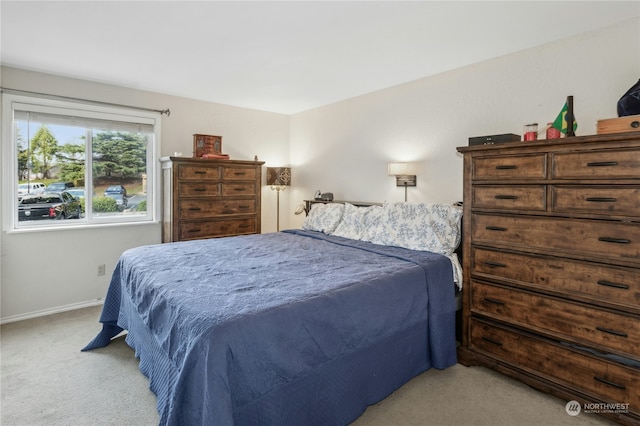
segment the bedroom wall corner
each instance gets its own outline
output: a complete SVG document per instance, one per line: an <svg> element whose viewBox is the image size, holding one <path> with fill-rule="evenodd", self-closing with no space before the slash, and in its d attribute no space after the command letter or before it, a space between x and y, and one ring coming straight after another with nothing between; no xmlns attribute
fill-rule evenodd
<svg viewBox="0 0 640 426"><path fill-rule="evenodd" d="M579 135L595 134L597 120L616 117L616 101L638 78L640 71L640 19L634 18L620 24L400 85L333 104L292 115L290 127L290 156L292 165L297 171L297 182L290 195L289 215L291 227L300 227L305 215L295 216L293 212L298 204L318 189L333 192L337 199L373 202L404 201L404 189L396 187L394 178L387 175L387 162L410 161L418 163L417 186L408 189L408 200L422 202L452 202L462 200L462 157L454 148L467 145L469 137L507 133L523 134L523 124L537 121L542 129L558 115L568 95L573 95Z"/></svg>

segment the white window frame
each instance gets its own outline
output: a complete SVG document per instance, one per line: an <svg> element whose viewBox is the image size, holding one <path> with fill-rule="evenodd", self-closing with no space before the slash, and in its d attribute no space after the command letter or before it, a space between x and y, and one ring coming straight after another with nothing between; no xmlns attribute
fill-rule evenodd
<svg viewBox="0 0 640 426"><path fill-rule="evenodd" d="M3 93L2 98L2 155L0 159L3 171L2 176L3 231L8 232L41 231L53 229L76 229L80 227L95 227L150 223L158 223L160 219L160 179L158 155L160 151L161 113L134 109L110 107L88 103L74 102ZM153 140L147 148L147 215L117 215L106 217L93 217L89 220L72 220L49 222L45 224L26 224L18 222L17 193L18 154L17 150L14 120L16 110L49 113L123 122L141 123L154 125ZM91 156L87 156L86 173L92 175ZM93 176L91 175L88 182L91 183ZM87 151L92 148L87 145Z"/></svg>

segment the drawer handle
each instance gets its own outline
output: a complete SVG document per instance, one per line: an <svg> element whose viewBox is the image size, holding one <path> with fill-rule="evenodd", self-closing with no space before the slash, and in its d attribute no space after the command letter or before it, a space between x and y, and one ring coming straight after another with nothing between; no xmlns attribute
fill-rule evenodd
<svg viewBox="0 0 640 426"><path fill-rule="evenodd" d="M239 176L245 176L246 174L246 172L234 172L234 175Z"/></svg>
<svg viewBox="0 0 640 426"><path fill-rule="evenodd" d="M598 381L607 385L623 390L627 389L626 388L625 386L608 380L598 376L594 376L594 380Z"/></svg>
<svg viewBox="0 0 640 426"><path fill-rule="evenodd" d="M618 336L627 338L628 337L627 333L622 332L615 330L610 329L602 327L596 327L597 330L602 332Z"/></svg>
<svg viewBox="0 0 640 426"><path fill-rule="evenodd" d="M193 172L196 174L207 174L207 172L205 171L197 171L197 170Z"/></svg>
<svg viewBox="0 0 640 426"><path fill-rule="evenodd" d="M505 305L505 303L500 300L487 297L486 296L483 300L486 302L487 302L498 305Z"/></svg>
<svg viewBox="0 0 640 426"><path fill-rule="evenodd" d="M587 163L587 166L590 167L598 167L617 166L619 162L615 161L603 161L601 162L593 162Z"/></svg>
<svg viewBox="0 0 640 426"><path fill-rule="evenodd" d="M617 283L606 280L599 280L598 279L597 284L604 286L606 286L620 289L624 289L628 290L630 288L629 285Z"/></svg>
<svg viewBox="0 0 640 426"><path fill-rule="evenodd" d="M247 190L243 187L238 187L240 188L235 188L234 191L239 192Z"/></svg>
<svg viewBox="0 0 640 426"><path fill-rule="evenodd" d="M512 195L497 195L496 194L495 199L510 200L515 200L519 197Z"/></svg>
<svg viewBox="0 0 640 426"><path fill-rule="evenodd" d="M587 196L586 201L591 202L616 202L617 200L616 198L602 197L588 197Z"/></svg>
<svg viewBox="0 0 640 426"><path fill-rule="evenodd" d="M506 267L507 265L502 263L490 261L485 261L484 264L491 267Z"/></svg>
<svg viewBox="0 0 640 426"><path fill-rule="evenodd" d="M206 192L207 189L205 188L195 188L194 191L197 192Z"/></svg>
<svg viewBox="0 0 640 426"><path fill-rule="evenodd" d="M619 238L605 237L599 237L598 240L602 242L606 242L622 244L630 244L632 240Z"/></svg>
<svg viewBox="0 0 640 426"><path fill-rule="evenodd" d="M482 339L483 340L489 343L497 346L502 347L502 342L486 337L483 336Z"/></svg>
<svg viewBox="0 0 640 426"><path fill-rule="evenodd" d="M201 211L202 209L198 207L192 207L187 210L191 211Z"/></svg>
<svg viewBox="0 0 640 426"><path fill-rule="evenodd" d="M251 206L246 205L242 205L237 207L240 209L245 209L243 210L250 209Z"/></svg>
<svg viewBox="0 0 640 426"><path fill-rule="evenodd" d="M517 166L515 165L498 165L494 168L497 170L510 170L517 169Z"/></svg>
<svg viewBox="0 0 640 426"><path fill-rule="evenodd" d="M196 233L201 232L201 229L189 229L191 230L187 230L187 232L192 233Z"/></svg>
<svg viewBox="0 0 640 426"><path fill-rule="evenodd" d="M488 230L497 231L507 231L507 228L495 226L486 226L487 231Z"/></svg>

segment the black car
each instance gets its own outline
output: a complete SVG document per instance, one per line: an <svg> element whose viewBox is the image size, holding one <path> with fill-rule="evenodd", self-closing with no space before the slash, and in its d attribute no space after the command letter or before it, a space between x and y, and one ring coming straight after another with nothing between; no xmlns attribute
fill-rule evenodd
<svg viewBox="0 0 640 426"><path fill-rule="evenodd" d="M42 194L29 194L24 196L18 205L18 221L37 220L62 219L77 218L81 218L81 205L79 199L64 191L59 192L46 192Z"/></svg>
<svg viewBox="0 0 640 426"><path fill-rule="evenodd" d="M108 197L115 199L118 206L122 208L126 208L128 203L127 194L126 188L121 185L113 185L106 188L104 194L107 198Z"/></svg>
<svg viewBox="0 0 640 426"><path fill-rule="evenodd" d="M73 182L53 182L48 185L45 189L46 192L58 192L63 191L69 188L73 188L75 186Z"/></svg>
<svg viewBox="0 0 640 426"><path fill-rule="evenodd" d="M110 186L105 189L105 194L103 195L107 196L116 194L120 194L126 197L127 193L126 189L124 186L120 185L113 185L111 186Z"/></svg>

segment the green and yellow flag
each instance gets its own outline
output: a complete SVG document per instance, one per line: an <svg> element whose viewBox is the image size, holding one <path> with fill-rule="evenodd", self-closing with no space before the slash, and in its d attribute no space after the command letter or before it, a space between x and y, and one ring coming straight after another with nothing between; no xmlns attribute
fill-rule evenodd
<svg viewBox="0 0 640 426"><path fill-rule="evenodd" d="M552 125L553 128L557 129L561 132L566 135L568 130L567 114L568 112L568 104L566 101L561 111L556 118ZM573 123L573 131L577 130L577 122L574 116Z"/></svg>

